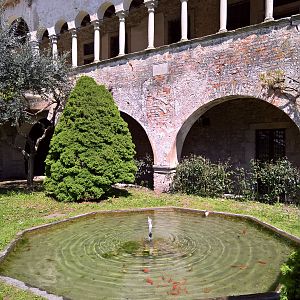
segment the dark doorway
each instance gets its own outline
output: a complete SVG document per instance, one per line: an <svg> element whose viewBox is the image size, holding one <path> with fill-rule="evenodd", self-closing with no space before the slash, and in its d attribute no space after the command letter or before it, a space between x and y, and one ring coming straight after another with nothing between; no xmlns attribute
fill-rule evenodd
<svg viewBox="0 0 300 300"><path fill-rule="evenodd" d="M46 137L40 142L37 153L36 154L34 162L34 176L43 176L45 172L45 160L48 153L49 149L50 142L53 134L53 129L52 129L47 132L47 133ZM43 134L46 127L50 126L50 122L45 118L41 119L38 123L34 124L29 134L29 138L33 140L35 143ZM30 148L28 142L27 142L25 146L25 150L26 152L30 152ZM27 163L25 163L25 169L27 175L28 166L27 168Z"/></svg>

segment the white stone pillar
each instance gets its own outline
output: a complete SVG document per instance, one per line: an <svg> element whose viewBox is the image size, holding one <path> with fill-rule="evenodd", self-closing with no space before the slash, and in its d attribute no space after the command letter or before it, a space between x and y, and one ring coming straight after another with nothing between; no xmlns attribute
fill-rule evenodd
<svg viewBox="0 0 300 300"><path fill-rule="evenodd" d="M94 62L96 62L100 61L100 48L101 50L100 43L101 39L100 32L100 22L99 20L95 20L91 22L94 27Z"/></svg>
<svg viewBox="0 0 300 300"><path fill-rule="evenodd" d="M119 56L121 56L125 55L125 51L126 35L125 21L126 13L125 11L120 11L115 14L118 16L119 20Z"/></svg>
<svg viewBox="0 0 300 300"><path fill-rule="evenodd" d="M220 0L220 28L219 32L226 32L227 30L227 0Z"/></svg>
<svg viewBox="0 0 300 300"><path fill-rule="evenodd" d="M76 28L75 28L70 29L70 30L72 37L72 67L77 67L78 65L78 45L77 36L77 32Z"/></svg>
<svg viewBox="0 0 300 300"><path fill-rule="evenodd" d="M52 51L53 59L56 60L58 56L58 45L57 47L58 40L56 35L51 35L49 38L51 42L52 46Z"/></svg>
<svg viewBox="0 0 300 300"><path fill-rule="evenodd" d="M181 0L181 41L185 41L188 40L188 4L188 0Z"/></svg>
<svg viewBox="0 0 300 300"><path fill-rule="evenodd" d="M29 35L29 39L32 49L34 53L34 54L39 55L39 42L37 37L37 33L36 32L32 32L27 35Z"/></svg>
<svg viewBox="0 0 300 300"><path fill-rule="evenodd" d="M273 11L274 1L272 0L265 0L265 21L269 21L274 20L273 15Z"/></svg>
<svg viewBox="0 0 300 300"><path fill-rule="evenodd" d="M148 0L150 1L145 1L145 6L147 7L148 11L148 45L147 49L152 49L154 48L154 44L155 26L155 14L154 16L155 9L157 5L157 1L155 0Z"/></svg>

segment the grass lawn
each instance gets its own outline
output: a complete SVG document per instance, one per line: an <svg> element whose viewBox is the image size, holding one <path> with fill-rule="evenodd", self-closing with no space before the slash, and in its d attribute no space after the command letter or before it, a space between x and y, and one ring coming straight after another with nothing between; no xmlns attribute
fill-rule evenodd
<svg viewBox="0 0 300 300"><path fill-rule="evenodd" d="M252 215L262 220L299 237L300 237L300 207L288 206L282 204L270 205L255 202L245 201L238 201L227 199L213 199L182 195L157 194L151 191L135 189L129 189L127 195L121 195L117 197L112 197L98 203L94 202L72 203L59 203L46 196L42 191L38 192L28 193L21 191L0 190L0 251L4 249L11 240L15 237L16 233L24 229L62 219L84 213L99 210L124 209L132 208L151 207L174 206L200 209L205 210L229 212ZM0 300L42 299L29 293L24 292L0 282Z"/></svg>

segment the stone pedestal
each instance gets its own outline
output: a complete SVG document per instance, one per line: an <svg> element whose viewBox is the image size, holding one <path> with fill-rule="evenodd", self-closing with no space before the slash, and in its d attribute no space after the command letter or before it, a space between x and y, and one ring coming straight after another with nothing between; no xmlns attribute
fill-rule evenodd
<svg viewBox="0 0 300 300"><path fill-rule="evenodd" d="M160 192L168 192L170 189L170 185L172 181L172 179L175 173L176 169L175 167L165 166L161 166L155 165L153 166L154 172L154 187L155 191Z"/></svg>

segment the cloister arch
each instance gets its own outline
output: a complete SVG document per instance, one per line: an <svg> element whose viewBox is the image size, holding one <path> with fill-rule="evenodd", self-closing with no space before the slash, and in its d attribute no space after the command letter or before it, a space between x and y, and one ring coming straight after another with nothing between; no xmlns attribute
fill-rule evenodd
<svg viewBox="0 0 300 300"><path fill-rule="evenodd" d="M68 24L67 23L64 19L61 19L57 21L54 27L55 28L55 32L56 34L60 34L62 33L61 30L62 32L62 27L66 25L64 24Z"/></svg>
<svg viewBox="0 0 300 300"><path fill-rule="evenodd" d="M143 160L148 164L143 166L142 167L142 173L144 173L139 179L137 183L139 184L146 183L147 187L153 188L154 184L153 173L154 175L153 167L154 157L154 153L152 145L150 140L145 130L142 125L127 113L121 111L121 116L128 125L129 130L131 134L134 145L135 143L135 148L136 152L135 159L139 160Z"/></svg>
<svg viewBox="0 0 300 300"><path fill-rule="evenodd" d="M38 38L40 42L40 50L43 51L49 51L50 49L50 44L49 31L46 29L42 30L40 30L39 33Z"/></svg>
<svg viewBox="0 0 300 300"><path fill-rule="evenodd" d="M29 32L29 28L25 20L21 17L16 19L10 24L10 28L15 36L19 38L21 42L25 42L25 41L28 37Z"/></svg>
<svg viewBox="0 0 300 300"><path fill-rule="evenodd" d="M76 28L78 28L82 26L82 21L88 16L89 18L89 13L85 11L80 11L75 18L75 24Z"/></svg>
<svg viewBox="0 0 300 300"><path fill-rule="evenodd" d="M218 99L202 107L189 117L180 130L177 136L177 157L178 161L190 154L202 155L209 158L214 161L225 160L230 159L233 165L239 165L246 167L251 159L270 156L270 159L274 159L279 158L271 155L287 156L294 164L300 166L300 134L299 127L283 109L261 99L250 97L227 97L222 99Z"/></svg>
<svg viewBox="0 0 300 300"><path fill-rule="evenodd" d="M109 8L112 8L108 11L113 11L114 14L115 10L115 7L113 3L111 2L106 2L102 4L99 8L97 12L97 13L99 20L100 20L104 19L105 15L105 14ZM109 17L112 15L108 14L110 15L105 17Z"/></svg>

